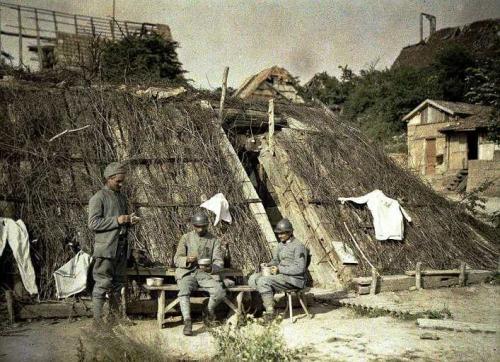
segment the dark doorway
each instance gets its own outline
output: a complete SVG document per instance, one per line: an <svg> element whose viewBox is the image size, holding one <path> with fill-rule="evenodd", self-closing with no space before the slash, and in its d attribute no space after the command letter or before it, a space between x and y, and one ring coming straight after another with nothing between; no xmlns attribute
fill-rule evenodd
<svg viewBox="0 0 500 362"><path fill-rule="evenodd" d="M478 133L476 132L471 132L467 134L467 138L468 156L468 160L477 160L478 158Z"/></svg>

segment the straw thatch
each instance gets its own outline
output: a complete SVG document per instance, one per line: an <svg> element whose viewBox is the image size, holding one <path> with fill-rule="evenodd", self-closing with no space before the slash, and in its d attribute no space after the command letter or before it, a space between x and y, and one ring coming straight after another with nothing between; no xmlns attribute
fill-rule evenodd
<svg viewBox="0 0 500 362"><path fill-rule="evenodd" d="M143 221L132 233L131 240L135 246L145 248L153 260L171 265L178 239L187 229L189 216L203 200L218 192L224 193L232 206L233 224L215 228L215 233L230 249L233 265L250 271L261 262L269 260L269 247L250 211L239 181L221 146L221 136L214 111L200 105L203 100L215 100L213 94L189 92L163 100L140 97L110 88L63 89L32 86L0 86L0 127L2 134L0 141L0 215L23 219L28 226L32 239L39 239L33 246L33 257L42 298L53 295L52 273L72 256L65 243L77 239L87 251L92 248L92 236L86 226L88 198L102 186L102 171L107 163L114 160L128 160L130 174L125 192L129 195L130 207L143 217ZM360 264L354 273L358 275L368 275L370 267L360 254L346 228L350 230L368 259L383 273L400 273L421 261L431 268L446 268L457 266L458 260L466 261L472 268L495 268L498 257L498 231L476 222L454 204L439 196L413 175L394 164L377 145L370 143L355 129L333 118L321 109L295 105L278 104L276 117L291 124L296 119L305 126L276 133L276 145L286 149L290 162L284 165L306 185L311 198L302 202L313 203L330 234L353 249ZM381 242L374 239L369 212L363 207L341 206L336 199L342 196L360 196L377 188L399 200L412 216L414 224L406 226L406 236L404 242ZM264 104L249 105L229 98L227 106L261 112L267 110ZM55 136L68 129L76 129L89 126L76 132L68 132L50 141ZM266 127L265 122L258 120L259 132ZM243 132L234 127L230 133ZM250 125L255 121L242 119Z"/></svg>
<svg viewBox="0 0 500 362"><path fill-rule="evenodd" d="M230 249L233 265L248 270L269 258L268 246L251 214L246 200L220 146L221 138L213 111L200 107L200 100L188 95L176 98L175 102L139 97L111 89L96 89L88 88L65 90L54 88L24 87L0 87L1 124L2 134L0 141L0 179L2 215L23 219L29 228L31 238L39 241L33 245L33 256L42 297L50 297L53 292L52 273L72 256L65 244L75 238L90 252L93 238L86 225L87 216L86 207L89 197L102 186L102 170L111 160L129 160L130 173L125 191L129 196L130 207L142 216L143 222L134 230L130 239L135 245L146 249L153 260L171 265L176 246L181 234L187 230L189 217L202 201L219 192L223 192L232 206L233 224L214 228L215 233ZM85 129L64 134L53 140L48 140L67 129L75 129L89 125Z"/></svg>
<svg viewBox="0 0 500 362"><path fill-rule="evenodd" d="M309 131L292 130L278 134L276 143L285 149L290 160L288 166L308 187L312 199L303 202L314 204L317 212L330 234L350 247L360 263L355 272L359 275L369 275L371 267L359 251L349 234L349 230L369 261L383 274L395 274L415 267L416 262L423 262L426 267L440 269L458 267L459 261L464 261L472 268L496 269L498 254L499 231L478 222L463 211L464 207L449 201L436 193L416 176L398 166L386 155L381 147L369 141L356 129L342 122L323 110L304 107L283 106L279 109L286 116L300 121ZM406 224L405 239L401 242L375 240L370 214L366 206L359 206L349 203L341 205L337 197L361 196L379 188L388 196L398 200L414 219L410 225ZM325 245L325 251L331 246Z"/></svg>

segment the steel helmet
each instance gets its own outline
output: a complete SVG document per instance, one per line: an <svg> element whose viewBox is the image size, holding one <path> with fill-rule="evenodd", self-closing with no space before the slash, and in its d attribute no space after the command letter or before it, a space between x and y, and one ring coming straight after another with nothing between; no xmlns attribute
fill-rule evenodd
<svg viewBox="0 0 500 362"><path fill-rule="evenodd" d="M293 227L290 221L286 218L284 218L278 222L274 230L275 233L282 233L293 232Z"/></svg>
<svg viewBox="0 0 500 362"><path fill-rule="evenodd" d="M193 215L191 219L191 223L196 226L205 226L209 224L209 221L207 216L204 212L200 211L198 211Z"/></svg>

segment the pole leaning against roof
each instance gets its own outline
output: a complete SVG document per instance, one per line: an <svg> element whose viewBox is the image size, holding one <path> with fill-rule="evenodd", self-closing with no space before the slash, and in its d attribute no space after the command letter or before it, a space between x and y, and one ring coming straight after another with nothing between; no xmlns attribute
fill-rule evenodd
<svg viewBox="0 0 500 362"><path fill-rule="evenodd" d="M227 89L227 81L229 69L230 68L226 66L224 70L222 82L222 92L220 101L219 114L219 123L222 124L223 119L223 115L224 105Z"/></svg>

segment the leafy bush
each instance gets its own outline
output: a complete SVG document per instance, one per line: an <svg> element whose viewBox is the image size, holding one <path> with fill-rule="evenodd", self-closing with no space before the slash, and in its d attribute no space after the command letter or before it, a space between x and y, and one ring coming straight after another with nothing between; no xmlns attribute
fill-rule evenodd
<svg viewBox="0 0 500 362"><path fill-rule="evenodd" d="M288 349L285 344L278 321L268 324L262 324L250 317L241 328L235 328L229 325L222 326L211 330L212 335L215 339L219 353L216 360L225 361L286 361L299 360L301 355L300 351Z"/></svg>

